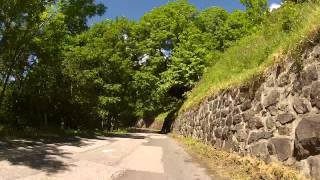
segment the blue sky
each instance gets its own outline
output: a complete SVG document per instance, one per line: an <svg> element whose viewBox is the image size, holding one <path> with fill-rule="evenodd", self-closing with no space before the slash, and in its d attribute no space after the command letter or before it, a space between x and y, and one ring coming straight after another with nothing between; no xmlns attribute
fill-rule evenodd
<svg viewBox="0 0 320 180"><path fill-rule="evenodd" d="M96 0L96 2L103 3L108 7L107 11L104 16L100 17L95 17L90 20L89 23L90 24L101 21L107 18L111 18L112 19L118 16L124 16L130 19L135 20L139 20L141 16L145 13L151 10L156 7L166 4L170 0ZM202 9L213 6L218 6L223 7L229 11L233 11L235 9L243 9L243 7L238 0L189 0L189 2L195 5L200 9ZM274 5L279 4L282 0L270 0L269 3Z"/></svg>

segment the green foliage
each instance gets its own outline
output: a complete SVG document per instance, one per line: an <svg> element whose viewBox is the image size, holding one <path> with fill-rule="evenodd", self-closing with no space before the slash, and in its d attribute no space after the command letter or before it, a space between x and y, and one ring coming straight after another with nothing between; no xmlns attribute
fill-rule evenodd
<svg viewBox="0 0 320 180"><path fill-rule="evenodd" d="M68 28L71 21L69 15L64 14L62 10L65 6L54 1L42 1L38 0L24 1L16 0L18 1L4 1L0 3L0 30L1 34L0 39L0 55L1 77L0 114L1 122L17 127L29 125L35 127L45 126L60 127L63 123L67 126L75 128L75 122L78 108L74 107L70 102L70 88L68 78L63 75L61 63L63 59L62 52L67 39L71 33ZM75 1L79 8L88 6L92 7L99 6L87 1L80 1ZM94 15L93 11L87 15L85 11L80 16L85 19L89 16ZM72 18L75 22L79 20L78 18Z"/></svg>
<svg viewBox="0 0 320 180"><path fill-rule="evenodd" d="M225 28L224 35L225 33L224 40L224 47L227 48L233 45L234 42L250 34L255 31L254 30L255 24L252 24L248 18L247 19L247 15L245 12L238 10L236 10L228 16L228 18L225 23Z"/></svg>
<svg viewBox="0 0 320 180"><path fill-rule="evenodd" d="M117 121L126 120L127 116L127 111L130 111L133 100L131 94L132 90L129 83L132 79L133 64L131 52L134 51L129 48L133 45L130 39L124 38L125 34L130 34L131 30L131 22L124 19L118 19L115 21L107 21L94 27L89 31L78 36L73 39L73 44L67 50L65 54L64 69L65 73L75 85L72 89L72 99L74 104L80 104L83 108L90 111L85 111L86 114L91 112L92 116L88 119L96 119L100 121L107 122L114 124L122 125Z"/></svg>
<svg viewBox="0 0 320 180"><path fill-rule="evenodd" d="M74 34L77 34L87 29L87 19L88 17L92 17L96 15L102 15L105 13L106 7L102 4L96 4L95 5L94 0L59 0L58 3L61 8L61 12L66 16L65 21L70 32Z"/></svg>
<svg viewBox="0 0 320 180"><path fill-rule="evenodd" d="M311 12L305 5L287 2L283 8L269 13L265 0L243 0L242 3L247 7L247 11L238 10L230 13L221 8L214 7L199 11L186 0L178 0L154 9L143 16L140 21L135 22L122 18L107 20L88 28L87 18L104 13L106 7L91 0L70 0L48 1L32 0L27 2L17 0L0 3L0 91L0 121L15 127L23 126L83 129L103 128L109 130L135 125L136 119L154 117L163 112L170 112L166 119L173 117L188 93L198 82L206 71L204 78L191 95L186 104L200 99L213 89L222 88L226 84L256 71L257 68L264 64L271 54L284 46L301 39L295 36L303 35L305 31L300 32L302 23L306 20L301 12L309 16ZM309 23L314 18L308 18Z"/></svg>
<svg viewBox="0 0 320 180"><path fill-rule="evenodd" d="M225 32L225 25L229 15L225 9L220 8L216 7L212 7L201 12L197 17L196 21L197 25L202 31L203 33L204 31L203 36L205 36L207 46L208 46L213 50L223 50L224 48Z"/></svg>
<svg viewBox="0 0 320 180"><path fill-rule="evenodd" d="M250 19L253 23L258 24L262 21L268 10L268 0L240 0L241 3L246 7L247 11L247 13Z"/></svg>
<svg viewBox="0 0 320 180"><path fill-rule="evenodd" d="M193 88L196 83L201 77L207 65L216 63L212 58L218 57L223 50L237 40L251 32L250 22L242 11L237 11L229 16L228 12L220 8L211 8L199 13L194 6L190 5L187 1L180 0L155 9L144 15L140 21L136 23L130 22L125 19L109 20L94 26L88 31L73 38L65 51L64 72L76 86L72 87L72 102L90 111L92 116L87 119L96 119L114 127L125 125L128 120L134 122L135 117L145 117L154 116L161 112L171 110L184 99L186 92ZM226 32L234 33L228 37ZM82 111L87 115L87 111Z"/></svg>

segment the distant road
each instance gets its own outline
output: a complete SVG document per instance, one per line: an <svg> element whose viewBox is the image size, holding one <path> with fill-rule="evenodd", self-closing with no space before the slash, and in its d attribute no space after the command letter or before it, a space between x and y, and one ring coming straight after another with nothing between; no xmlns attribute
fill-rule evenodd
<svg viewBox="0 0 320 180"><path fill-rule="evenodd" d="M44 180L42 179L65 180L208 180L213 178L208 175L205 169L195 162L192 159L175 141L165 135L146 133L132 133L126 135L115 137L81 138L74 138L56 142L34 141L19 140L7 142L0 142L0 179L9 180L17 179L20 180Z"/></svg>

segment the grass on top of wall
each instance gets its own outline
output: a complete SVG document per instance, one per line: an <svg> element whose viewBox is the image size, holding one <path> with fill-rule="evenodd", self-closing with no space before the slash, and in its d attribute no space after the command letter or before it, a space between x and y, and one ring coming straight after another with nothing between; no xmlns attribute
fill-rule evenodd
<svg viewBox="0 0 320 180"><path fill-rule="evenodd" d="M167 117L169 113L170 112L166 112L159 114L155 119L155 121L160 122L164 122Z"/></svg>
<svg viewBox="0 0 320 180"><path fill-rule="evenodd" d="M271 13L262 27L255 33L238 41L235 45L224 52L224 53L216 64L206 70L201 81L196 86L188 95L187 99L180 110L182 112L188 109L195 107L208 97L209 97L225 89L238 86L247 82L254 78L263 74L266 69L284 57L288 57L300 52L303 45L318 34L320 23L320 5L319 1L312 3L295 4L290 6L285 6Z"/></svg>

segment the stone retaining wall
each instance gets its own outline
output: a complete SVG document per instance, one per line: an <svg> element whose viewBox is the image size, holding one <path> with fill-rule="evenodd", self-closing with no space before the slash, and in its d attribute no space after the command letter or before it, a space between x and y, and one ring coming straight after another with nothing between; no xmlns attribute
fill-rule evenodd
<svg viewBox="0 0 320 180"><path fill-rule="evenodd" d="M295 63L291 60L287 60L268 71L262 78L242 87L226 90L206 100L196 109L190 110L180 115L176 120L174 126L174 131L182 135L199 139L206 143L210 144L219 149L237 152L243 155L253 155L262 159L267 162L278 161L288 165L293 165L299 168L307 175L320 180L320 66L320 46L316 46L307 50L302 56L303 70L299 70Z"/></svg>
<svg viewBox="0 0 320 180"><path fill-rule="evenodd" d="M161 131L159 130L161 130L163 126L163 122L162 121L158 121L154 119L141 119L137 122L135 127L140 128L147 128L157 130Z"/></svg>

